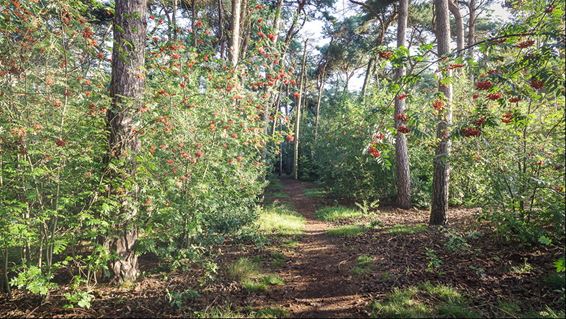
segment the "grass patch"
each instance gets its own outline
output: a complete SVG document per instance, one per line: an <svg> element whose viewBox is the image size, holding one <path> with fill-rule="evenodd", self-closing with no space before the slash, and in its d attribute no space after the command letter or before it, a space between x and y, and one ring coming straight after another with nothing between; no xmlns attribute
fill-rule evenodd
<svg viewBox="0 0 566 319"><path fill-rule="evenodd" d="M299 245L300 244L299 241L295 240L289 240L283 243L283 245L284 247L289 248L297 248Z"/></svg>
<svg viewBox="0 0 566 319"><path fill-rule="evenodd" d="M362 216L362 212L356 209L346 207L342 206L335 206L331 207L325 207L317 210L315 214L316 218L320 220L332 222L342 220L349 219Z"/></svg>
<svg viewBox="0 0 566 319"><path fill-rule="evenodd" d="M306 197L313 198L320 198L325 197L327 193L324 189L318 188L307 188L304 190L304 194Z"/></svg>
<svg viewBox="0 0 566 319"><path fill-rule="evenodd" d="M284 281L279 276L272 274L264 274L257 260L251 260L245 257L242 257L228 267L228 274L229 278L238 281L244 289L253 292L264 292L268 290L270 286L279 285L285 285Z"/></svg>
<svg viewBox="0 0 566 319"><path fill-rule="evenodd" d="M280 191L284 188L280 180L276 178L271 178L270 180L269 178L269 183L267 187L269 190L274 191Z"/></svg>
<svg viewBox="0 0 566 319"><path fill-rule="evenodd" d="M270 196L274 198L287 198L290 196L286 193L282 192L273 192L275 193L271 193Z"/></svg>
<svg viewBox="0 0 566 319"><path fill-rule="evenodd" d="M266 275L261 275L256 278L250 278L246 279L241 282L243 288L248 291L253 292L264 292L268 291L271 286L284 285L285 283L283 279L276 275L270 274Z"/></svg>
<svg viewBox="0 0 566 319"><path fill-rule="evenodd" d="M258 262L248 259L250 258L242 257L228 267L228 274L229 278L237 281L241 281L259 276L261 271Z"/></svg>
<svg viewBox="0 0 566 319"><path fill-rule="evenodd" d="M279 308L274 307L272 308L265 308L254 312L254 317L257 318L284 318L289 316L289 314L286 310Z"/></svg>
<svg viewBox="0 0 566 319"><path fill-rule="evenodd" d="M326 231L327 234L331 236L342 237L350 237L357 236L363 233L368 229L362 225L345 225L347 226L342 226L333 228Z"/></svg>
<svg viewBox="0 0 566 319"><path fill-rule="evenodd" d="M272 252L270 255L271 259L270 262L273 267L278 268L279 268L285 265L286 259L287 259L285 255L279 252Z"/></svg>
<svg viewBox="0 0 566 319"><path fill-rule="evenodd" d="M437 284L426 283L416 287L411 287L402 289L396 288L390 293L384 301L375 301L371 306L373 317L400 318L421 318L434 317L457 318L476 318L481 316L472 310L458 291L448 286Z"/></svg>
<svg viewBox="0 0 566 319"><path fill-rule="evenodd" d="M352 270L352 273L357 276L365 275L366 274L370 272L371 272L373 264L373 257L371 256L365 255L361 255L356 259L356 263Z"/></svg>
<svg viewBox="0 0 566 319"><path fill-rule="evenodd" d="M413 234L423 232L427 230L428 228L427 226L423 224L409 225L404 225L398 224L393 226L387 230L387 233L395 235L406 234Z"/></svg>
<svg viewBox="0 0 566 319"><path fill-rule="evenodd" d="M242 318L246 317L242 314L233 310L228 307L211 307L205 311L201 311L193 313L194 318Z"/></svg>
<svg viewBox="0 0 566 319"><path fill-rule="evenodd" d="M303 233L305 222L305 218L289 209L288 207L277 205L273 205L264 208L260 213L258 223L260 232L266 234L293 235L299 235Z"/></svg>

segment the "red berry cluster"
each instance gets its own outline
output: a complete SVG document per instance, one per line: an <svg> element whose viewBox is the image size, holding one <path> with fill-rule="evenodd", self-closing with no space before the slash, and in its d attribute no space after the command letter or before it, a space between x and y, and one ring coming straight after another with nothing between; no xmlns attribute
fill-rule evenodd
<svg viewBox="0 0 566 319"><path fill-rule="evenodd" d="M385 51L380 51L378 54L380 58L388 60L392 58L393 54L393 52L388 50L383 50Z"/></svg>
<svg viewBox="0 0 566 319"><path fill-rule="evenodd" d="M504 113L502 117L502 121L503 123L508 124L512 121L513 117L513 114L511 112L508 112Z"/></svg>
<svg viewBox="0 0 566 319"><path fill-rule="evenodd" d="M372 145L368 147L368 153L375 158L377 158L381 156L381 152L373 145Z"/></svg>
<svg viewBox="0 0 566 319"><path fill-rule="evenodd" d="M438 111L442 111L444 108L445 104L442 100L438 99L437 99L433 101L432 105L434 109Z"/></svg>
<svg viewBox="0 0 566 319"><path fill-rule="evenodd" d="M493 83L491 81L487 80L483 81L480 81L476 82L476 88L479 90L487 90L493 87Z"/></svg>
<svg viewBox="0 0 566 319"><path fill-rule="evenodd" d="M476 137L481 135L481 131L479 128L473 127L467 127L462 129L462 134L466 137Z"/></svg>

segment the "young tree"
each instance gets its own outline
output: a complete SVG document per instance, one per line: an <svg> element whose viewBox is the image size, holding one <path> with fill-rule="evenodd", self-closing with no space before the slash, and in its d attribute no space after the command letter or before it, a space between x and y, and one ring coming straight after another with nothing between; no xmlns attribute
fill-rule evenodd
<svg viewBox="0 0 566 319"><path fill-rule="evenodd" d="M136 280L138 273L137 256L134 250L134 245L139 234L134 221L138 213L136 199L137 187L135 183L136 162L135 158L140 148L140 143L136 133L136 124L134 120L134 114L141 107L144 89L144 74L145 20L146 0L117 0L115 5L114 28L114 40L112 58L112 73L111 86L112 104L107 113L107 124L109 132L109 148L108 155L110 175L113 179L109 191L110 196L117 201L118 216L114 216L111 234L107 239L106 244L116 258L110 264L116 281L120 282Z"/></svg>
<svg viewBox="0 0 566 319"><path fill-rule="evenodd" d="M303 100L304 89L306 80L306 56L308 40L305 40L304 45L304 49L302 59L302 66L301 70L298 97L296 97L297 104L296 105L296 109L295 136L294 146L293 167L293 175L294 179L298 179L298 172L299 162L298 164L299 156L299 140L301 116L301 104Z"/></svg>
<svg viewBox="0 0 566 319"><path fill-rule="evenodd" d="M437 104L436 108L439 113L436 135L439 141L433 162L434 166L431 215L429 222L432 225L444 225L447 220L449 181L449 156L451 144L449 133L452 117L451 105L452 93L452 85L445 80L451 76L451 71L447 67L444 71L444 78L439 81L439 92L442 97L435 101ZM436 25L435 30L437 42L438 56L446 56L450 51L450 28L449 7L448 0L434 0L435 9Z"/></svg>
<svg viewBox="0 0 566 319"><path fill-rule="evenodd" d="M397 196L397 203L400 208L409 208L411 205L411 192L410 173L407 140L405 134L401 132L397 131L395 148L396 154L396 174ZM406 32L408 16L408 0L400 0L399 9L397 35L397 48L406 46ZM397 97L395 100L395 110L394 114L395 128L399 128L404 123L403 116L406 106L404 99ZM405 68L401 65L396 69L395 78L399 81L405 74Z"/></svg>

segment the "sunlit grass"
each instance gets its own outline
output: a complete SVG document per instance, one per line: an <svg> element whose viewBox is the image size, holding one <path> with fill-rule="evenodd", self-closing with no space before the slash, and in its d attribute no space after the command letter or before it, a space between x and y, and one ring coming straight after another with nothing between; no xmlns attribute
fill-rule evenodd
<svg viewBox="0 0 566 319"><path fill-rule="evenodd" d="M331 207L325 207L317 210L315 214L316 218L325 221L336 221L348 219L362 216L362 212L356 209L340 206L335 206Z"/></svg>
<svg viewBox="0 0 566 319"><path fill-rule="evenodd" d="M383 301L376 301L371 305L372 313L372 317L401 318L424 318L433 317L456 318L476 318L481 316L468 306L464 297L458 291L451 287L439 284L425 283L416 287L415 286L402 289L396 287Z"/></svg>
<svg viewBox="0 0 566 319"><path fill-rule="evenodd" d="M363 233L367 230L364 226L360 225L345 225L347 226L342 226L333 228L326 231L327 234L331 236L344 237L348 237L355 236L359 235Z"/></svg>
<svg viewBox="0 0 566 319"><path fill-rule="evenodd" d="M264 208L260 213L258 223L260 232L266 234L291 235L297 235L302 234L305 224L305 218L286 207L273 205Z"/></svg>
<svg viewBox="0 0 566 319"><path fill-rule="evenodd" d="M243 256L230 265L228 269L228 277L239 282L245 290L252 292L266 292L272 286L285 284L283 280L278 276L274 274L264 274L257 260L252 260Z"/></svg>

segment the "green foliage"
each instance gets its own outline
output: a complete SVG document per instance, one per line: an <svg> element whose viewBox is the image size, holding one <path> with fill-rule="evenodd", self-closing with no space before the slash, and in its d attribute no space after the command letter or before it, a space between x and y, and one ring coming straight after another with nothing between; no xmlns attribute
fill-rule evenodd
<svg viewBox="0 0 566 319"><path fill-rule="evenodd" d="M464 252L468 251L471 247L464 236L450 232L448 232L444 235L446 236L446 240L444 244L445 248L450 252L464 253Z"/></svg>
<svg viewBox="0 0 566 319"><path fill-rule="evenodd" d="M199 292L190 288L180 292L176 292L176 291L171 292L167 289L167 296L168 300L171 305L172 306L176 308L182 308L187 301L190 301L198 298L201 296Z"/></svg>
<svg viewBox="0 0 566 319"><path fill-rule="evenodd" d="M94 298L94 296L90 293L86 291L74 291L76 292L69 293L65 293L64 296L67 301L70 303L65 306L71 308L69 307L77 306L83 308L90 309L91 305L91 302Z"/></svg>
<svg viewBox="0 0 566 319"><path fill-rule="evenodd" d="M331 221L331 222L350 219L362 216L362 211L342 206L335 206L331 207L326 207L318 209L315 213L316 218L325 221Z"/></svg>
<svg viewBox="0 0 566 319"><path fill-rule="evenodd" d="M427 268L426 270L430 272L436 272L440 268L443 263L442 258L441 260L434 249L426 248L425 249L425 254L427 258Z"/></svg>
<svg viewBox="0 0 566 319"><path fill-rule="evenodd" d="M346 226L341 226L329 229L326 232L328 235L338 237L351 237L360 235L364 233L368 229L362 225L344 225Z"/></svg>
<svg viewBox="0 0 566 319"><path fill-rule="evenodd" d="M57 287L57 285L51 282L52 276L44 274L40 268L33 266L21 270L17 276L11 279L10 284L17 287L21 289L25 289L33 294L46 295L50 292L49 291Z"/></svg>

